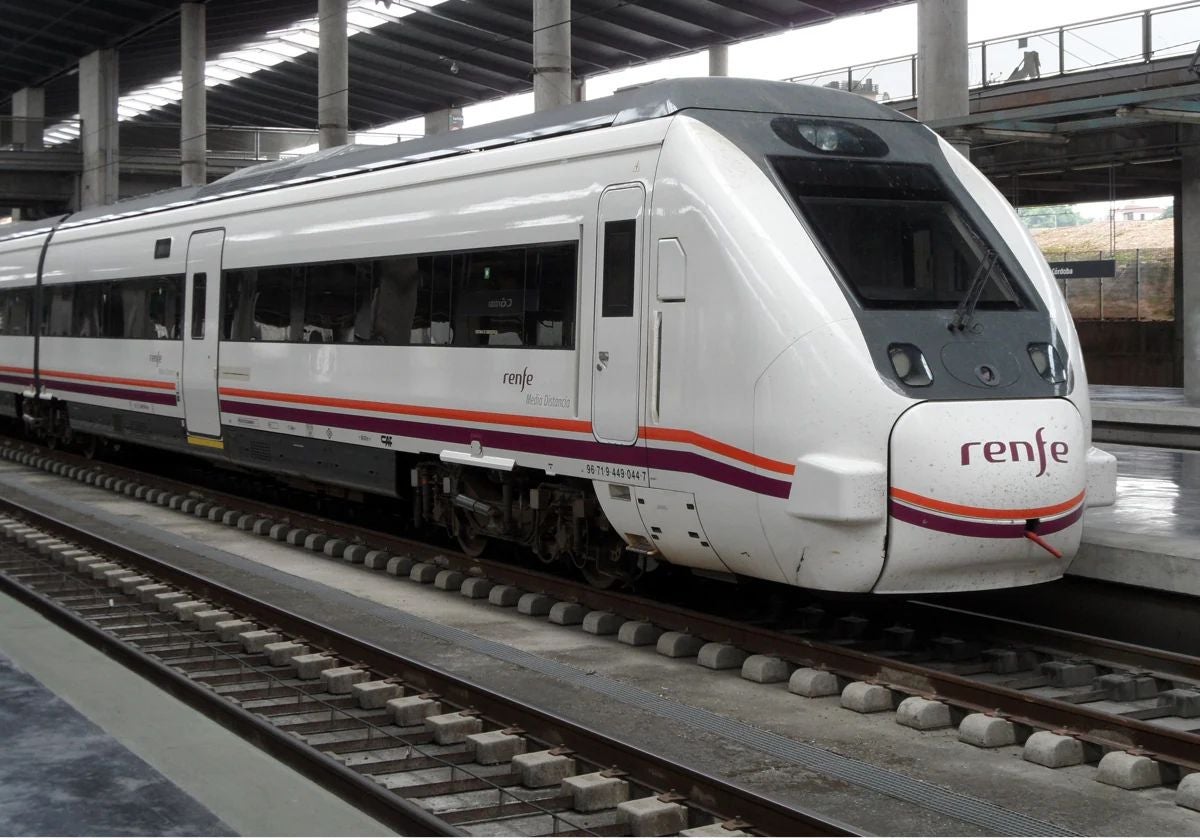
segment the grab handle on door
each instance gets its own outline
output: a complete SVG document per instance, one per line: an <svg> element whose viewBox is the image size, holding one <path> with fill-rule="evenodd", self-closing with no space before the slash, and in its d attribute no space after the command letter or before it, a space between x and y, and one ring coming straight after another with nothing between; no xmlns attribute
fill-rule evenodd
<svg viewBox="0 0 1200 840"><path fill-rule="evenodd" d="M603 371L609 360L609 351L598 351L597 358L598 358L598 362L596 366L597 371Z"/></svg>

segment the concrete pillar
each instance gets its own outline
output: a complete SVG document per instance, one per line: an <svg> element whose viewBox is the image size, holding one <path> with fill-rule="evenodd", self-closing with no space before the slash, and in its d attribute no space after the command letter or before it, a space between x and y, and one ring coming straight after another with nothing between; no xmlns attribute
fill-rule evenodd
<svg viewBox="0 0 1200 840"><path fill-rule="evenodd" d="M533 0L533 71L535 111L544 111L570 104L574 99L571 66L571 0Z"/></svg>
<svg viewBox="0 0 1200 840"><path fill-rule="evenodd" d="M200 2L184 2L181 6L181 52L182 86L180 151L181 157L181 186L203 186L207 180L205 63L206 65L206 7Z"/></svg>
<svg viewBox="0 0 1200 840"><path fill-rule="evenodd" d="M461 108L453 107L425 114L425 136L435 135L462 128L463 122L463 113Z"/></svg>
<svg viewBox="0 0 1200 840"><path fill-rule="evenodd" d="M1181 126L1181 195L1175 210L1179 246L1176 253L1181 275L1182 294L1176 299L1177 317L1181 323L1183 336L1182 349L1183 384L1185 396L1190 400L1200 400L1200 149L1195 144L1200 141L1200 126Z"/></svg>
<svg viewBox="0 0 1200 840"><path fill-rule="evenodd" d="M348 55L347 0L318 0L319 30L318 77L318 110L319 148L323 149L343 145L348 142Z"/></svg>
<svg viewBox="0 0 1200 840"><path fill-rule="evenodd" d="M44 88L26 88L14 92L12 98L12 115L14 119L13 132L13 143L18 148L28 150L39 150L43 148L43 138L45 110L44 105Z"/></svg>
<svg viewBox="0 0 1200 840"><path fill-rule="evenodd" d="M83 156L80 203L82 209L116 202L118 195L119 149L118 134L118 74L117 51L105 48L89 54L80 60L78 71L81 130L81 149Z"/></svg>
<svg viewBox="0 0 1200 840"><path fill-rule="evenodd" d="M709 70L709 77L723 77L729 75L728 50L728 45L715 45L708 48Z"/></svg>
<svg viewBox="0 0 1200 840"><path fill-rule="evenodd" d="M969 79L967 27L967 0L918 0L918 119L924 122L969 115L968 83ZM953 145L966 155L970 148L964 141L955 141Z"/></svg>

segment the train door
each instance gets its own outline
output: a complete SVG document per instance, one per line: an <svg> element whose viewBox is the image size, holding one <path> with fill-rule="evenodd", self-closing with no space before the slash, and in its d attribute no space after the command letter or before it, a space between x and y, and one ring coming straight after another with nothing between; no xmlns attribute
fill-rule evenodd
<svg viewBox="0 0 1200 840"><path fill-rule="evenodd" d="M609 187L601 196L598 217L597 266L595 300L594 349L592 387L593 433L598 441L617 444L633 444L638 438L639 420L641 325L641 294L643 253L645 192L641 184Z"/></svg>
<svg viewBox="0 0 1200 840"><path fill-rule="evenodd" d="M189 442L203 445L212 443L221 436L217 375L220 280L224 230L200 231L191 235L187 252L185 303L183 330L183 382L185 415Z"/></svg>

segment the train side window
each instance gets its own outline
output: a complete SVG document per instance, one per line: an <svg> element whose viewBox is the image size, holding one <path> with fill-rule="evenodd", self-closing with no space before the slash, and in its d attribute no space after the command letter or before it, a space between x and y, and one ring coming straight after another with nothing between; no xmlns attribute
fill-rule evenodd
<svg viewBox="0 0 1200 840"><path fill-rule="evenodd" d="M249 340L270 341L288 341L291 337L292 312L293 268L258 269L253 306L253 326ZM299 292L303 293L303 282L301 278ZM298 303L303 304L303 297L299 297Z"/></svg>
<svg viewBox="0 0 1200 840"><path fill-rule="evenodd" d="M440 253L431 259L429 296L428 335L428 343L434 345L449 345L454 337L451 324L452 284L453 271L457 270L456 265L461 256Z"/></svg>
<svg viewBox="0 0 1200 840"><path fill-rule="evenodd" d="M198 272L193 277L193 304L191 326L191 339L203 339L205 335L205 326L207 291L207 277L205 272Z"/></svg>
<svg viewBox="0 0 1200 840"><path fill-rule="evenodd" d="M31 334L30 325L30 316L32 297L32 289L16 289L0 293L0 334L7 335L26 336Z"/></svg>
<svg viewBox="0 0 1200 840"><path fill-rule="evenodd" d="M74 299L72 309L72 325L70 334L76 337L99 337L103 333L101 320L103 284L91 282L77 284L74 291Z"/></svg>
<svg viewBox="0 0 1200 840"><path fill-rule="evenodd" d="M355 290L356 268L354 263L326 263L306 266L304 290L304 310L300 341L311 343L345 343L353 341L355 314Z"/></svg>
<svg viewBox="0 0 1200 840"><path fill-rule="evenodd" d="M468 252L457 257L453 290L454 342L455 346L520 346L524 344L524 316L526 305L525 270L526 248Z"/></svg>
<svg viewBox="0 0 1200 840"><path fill-rule="evenodd" d="M58 284L43 289L42 335L60 338L71 335L74 288L73 284Z"/></svg>
<svg viewBox="0 0 1200 840"><path fill-rule="evenodd" d="M182 339L181 328L183 301L184 274L153 278L149 281L150 285L148 308L151 330L147 337L174 340Z"/></svg>
<svg viewBox="0 0 1200 840"><path fill-rule="evenodd" d="M525 333L527 346L570 349L575 345L574 329L575 325L576 291L578 284L577 246L575 242L531 248L528 253L527 270L528 283L525 304Z"/></svg>
<svg viewBox="0 0 1200 840"><path fill-rule="evenodd" d="M428 343L428 328L430 303L428 282L432 264L432 257L396 257L373 261L371 268L371 297L364 315L363 302L359 301L355 327L356 340L393 346ZM369 324L361 323L369 317Z"/></svg>
<svg viewBox="0 0 1200 840"><path fill-rule="evenodd" d="M122 287L136 281L122 281L118 283L109 282L102 284L101 295L100 322L102 330L101 335L107 338L122 338L126 336Z"/></svg>
<svg viewBox="0 0 1200 840"><path fill-rule="evenodd" d="M634 304L636 265L636 240L637 220L606 221L604 230L603 265L602 317L632 317L634 313Z"/></svg>

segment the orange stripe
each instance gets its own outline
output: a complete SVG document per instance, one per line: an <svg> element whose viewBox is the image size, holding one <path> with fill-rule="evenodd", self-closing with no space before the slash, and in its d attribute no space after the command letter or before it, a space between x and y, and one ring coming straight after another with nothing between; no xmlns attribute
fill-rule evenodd
<svg viewBox="0 0 1200 840"><path fill-rule="evenodd" d="M641 432L642 436L648 439L688 444L714 452L728 458L752 465L764 469L788 475L794 474L794 465L764 457L688 430L642 427Z"/></svg>
<svg viewBox="0 0 1200 840"><path fill-rule="evenodd" d="M220 388L219 393L223 396L247 398L299 404L314 405L469 422L505 425L573 432L590 433L591 427L587 421L569 420L466 410L434 408L430 407L369 401L259 391L235 388Z"/></svg>
<svg viewBox="0 0 1200 840"><path fill-rule="evenodd" d="M467 410L437 408L433 407L261 391L222 386L218 391L222 396L331 407L450 420L543 429L588 434L592 433L592 425L587 421L558 419ZM688 430L642 427L640 431L643 438L689 444L753 466L789 475L794 473L793 465L763 457Z"/></svg>
<svg viewBox="0 0 1200 840"><path fill-rule="evenodd" d="M7 372L33 374L33 370L30 368L7 366L0 366L0 372Z"/></svg>
<svg viewBox="0 0 1200 840"><path fill-rule="evenodd" d="M1068 501L1044 507L1027 509L1000 509L977 507L944 502L893 487L889 489L892 498L932 510L963 516L988 519L1028 519L1049 516L1072 510L1082 502L1085 495L1084 491Z"/></svg>
<svg viewBox="0 0 1200 840"><path fill-rule="evenodd" d="M175 383L158 381L117 377L43 369L42 375L51 377L55 376L87 381L138 386L153 389L174 391L176 387Z"/></svg>

